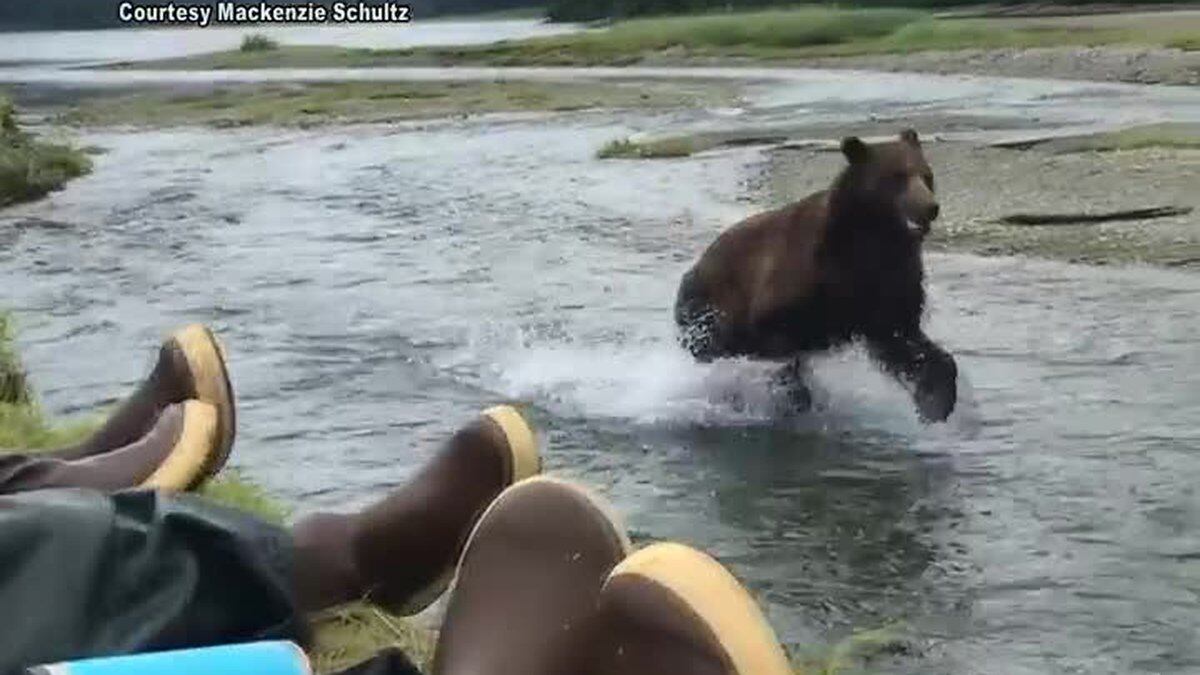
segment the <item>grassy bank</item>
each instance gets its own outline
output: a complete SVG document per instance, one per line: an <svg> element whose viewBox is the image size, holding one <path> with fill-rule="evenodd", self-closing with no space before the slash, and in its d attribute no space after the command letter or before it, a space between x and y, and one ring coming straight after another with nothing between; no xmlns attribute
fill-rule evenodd
<svg viewBox="0 0 1200 675"><path fill-rule="evenodd" d="M62 187L68 180L87 174L91 169L91 161L85 153L78 149L67 145L44 142L19 128L14 108L7 99L0 97L0 208L16 203L34 200Z"/></svg>
<svg viewBox="0 0 1200 675"><path fill-rule="evenodd" d="M639 62L684 62L697 58L749 58L763 60L799 60L816 57L908 53L923 51L1092 45L1145 45L1190 48L1200 42L1200 12L1098 16L1008 18L949 18L916 9L845 9L817 6L763 11L629 20L616 23L609 28L570 35L498 43L493 45L392 50L346 49L331 47L285 47L269 52L231 52L116 66L129 68L196 69L319 67L366 67L416 65L626 65Z"/></svg>
<svg viewBox="0 0 1200 675"><path fill-rule="evenodd" d="M236 85L186 93L162 89L122 95L92 95L61 115L63 123L90 126L127 125L142 126L200 125L232 127L262 124L310 126L335 123L380 122L489 113L581 110L595 108L661 108L711 105L731 101L735 93L731 85L678 82L647 88L617 83L584 83L509 81L487 81L481 82L341 83Z"/></svg>
<svg viewBox="0 0 1200 675"><path fill-rule="evenodd" d="M1056 146L1051 145L1061 152L1119 152L1151 149L1200 150L1200 125L1165 123L1161 124L1140 126L1076 139L1066 139Z"/></svg>

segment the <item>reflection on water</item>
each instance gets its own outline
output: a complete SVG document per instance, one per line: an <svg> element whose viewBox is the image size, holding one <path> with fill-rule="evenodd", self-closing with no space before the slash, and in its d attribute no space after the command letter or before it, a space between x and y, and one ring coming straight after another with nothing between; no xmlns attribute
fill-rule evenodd
<svg viewBox="0 0 1200 675"><path fill-rule="evenodd" d="M949 427L921 428L905 396L852 349L816 363L821 411L794 424L771 420L762 369L746 364L692 365L675 346L669 311L678 275L716 230L752 209L742 188L760 161L753 150L667 162L597 162L595 147L665 118L603 114L525 121L436 123L307 131L256 130L97 134L86 140L108 148L95 173L48 200L0 214L0 286L21 317L27 362L50 410L79 412L106 401L139 377L161 332L186 320L211 321L228 340L242 409L236 464L302 508L356 504L408 475L456 425L498 398L527 401L545 434L549 469L594 484L618 504L638 538L676 538L704 546L726 560L761 595L786 641L800 643L895 619L912 624L922 640L913 654L896 656L889 669L912 673L1194 672L1200 665L1195 619L1198 606L1200 392L1193 377L1200 365L1200 277L1141 268L1095 269L1009 259L931 255L931 334L960 356L969 402Z"/></svg>

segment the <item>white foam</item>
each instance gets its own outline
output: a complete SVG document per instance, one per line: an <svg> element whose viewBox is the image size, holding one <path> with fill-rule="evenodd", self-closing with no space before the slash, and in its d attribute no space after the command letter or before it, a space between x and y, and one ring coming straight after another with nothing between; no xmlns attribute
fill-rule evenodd
<svg viewBox="0 0 1200 675"><path fill-rule="evenodd" d="M782 394L771 391L770 378L779 365L732 359L709 364L697 363L671 340L646 338L615 343L588 344L570 340L523 337L499 341L494 333L489 339L473 341L469 359L491 365L484 367L484 385L510 398L532 402L562 416L625 421L641 425L703 425L707 426L780 425L822 430L873 429L906 435L927 433L918 420L907 391L881 373L857 347L814 358L811 386L815 405L812 413L788 417ZM945 427L956 436L977 425L972 392L964 377L960 379L960 408Z"/></svg>

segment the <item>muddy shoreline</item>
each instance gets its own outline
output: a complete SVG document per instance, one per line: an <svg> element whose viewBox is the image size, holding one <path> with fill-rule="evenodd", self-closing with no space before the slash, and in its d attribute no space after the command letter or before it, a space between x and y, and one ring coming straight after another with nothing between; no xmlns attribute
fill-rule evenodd
<svg viewBox="0 0 1200 675"><path fill-rule="evenodd" d="M930 250L965 252L984 256L1019 255L1093 265L1141 264L1200 271L1200 195L1195 188L1195 176L1200 174L1200 149L1150 148L1109 152L1059 152L1053 145L1026 149L997 148L958 142L925 141L926 152L937 177L943 215L926 244ZM764 204L782 204L827 186L842 164L840 154L826 149L780 148L765 153L755 197ZM1003 224L1000 220L1015 213L1097 213L1166 205L1193 209L1189 212L1162 218L1107 223L1032 225Z"/></svg>
<svg viewBox="0 0 1200 675"><path fill-rule="evenodd" d="M1200 51L1155 47L1121 46L1088 47L1014 48L833 57L808 59L796 63L805 67L928 73L1041 78L1143 84L1179 85L1183 86L1200 85Z"/></svg>

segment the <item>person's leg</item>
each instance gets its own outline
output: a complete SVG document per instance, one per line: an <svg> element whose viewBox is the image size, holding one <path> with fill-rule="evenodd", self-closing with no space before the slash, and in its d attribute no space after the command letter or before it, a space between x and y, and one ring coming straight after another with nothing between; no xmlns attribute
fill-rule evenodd
<svg viewBox="0 0 1200 675"><path fill-rule="evenodd" d="M191 325L177 331L164 341L160 347L156 363L149 374L92 435L77 445L55 450L47 454L58 459L76 460L113 451L135 443L146 435L155 424L160 414L168 405L196 399L217 409L218 450L204 469L210 475L219 470L231 451L236 431L235 401L223 346L208 328L200 325Z"/></svg>
<svg viewBox="0 0 1200 675"><path fill-rule="evenodd" d="M439 454L404 486L358 514L317 514L300 521L294 529L297 555L297 588L301 605L310 611L364 598L402 614L413 614L425 608L445 590L470 530L488 505L508 486L540 472L540 460L532 430L514 409L506 406L491 409L454 435Z"/></svg>
<svg viewBox="0 0 1200 675"><path fill-rule="evenodd" d="M0 632L0 674L15 668L87 658L271 639L306 640L304 613L361 598L387 602L392 609L412 609L431 600L447 570L451 570L479 516L506 486L541 470L533 432L514 409L501 406L456 434L444 450L411 481L360 514L312 516L289 531L197 499L149 491L108 494L78 490L47 490L0 498L0 551L5 551L0 577L0 607L22 608L20 626ZM383 667L394 667L400 661L384 658Z"/></svg>
<svg viewBox="0 0 1200 675"><path fill-rule="evenodd" d="M294 599L290 535L286 531L249 516L191 498L150 491L109 494L84 490L47 490L0 498L0 551L4 551L0 588L0 605L14 616L0 633L0 673L13 673L30 666L85 658L218 645L266 639L283 639L306 643L305 625Z"/></svg>
<svg viewBox="0 0 1200 675"><path fill-rule="evenodd" d="M44 455L0 455L0 495L54 488L83 488L102 491L116 491L142 486L174 491L185 491L197 485L208 477L202 469L213 464L211 456L219 451L218 414L213 406L195 400L167 406L146 435L123 448L77 460L66 460Z"/></svg>
<svg viewBox="0 0 1200 675"><path fill-rule="evenodd" d="M606 576L631 550L627 536L604 503L579 486L547 478L533 478L507 489L486 511L468 541L439 634L432 674L437 675L545 675L559 672L574 648L573 637L585 627Z"/></svg>

